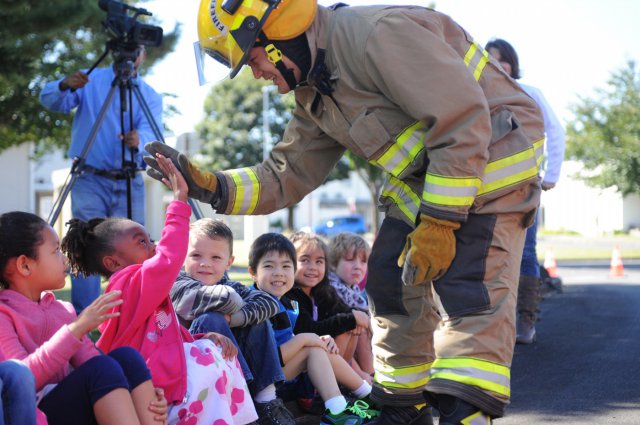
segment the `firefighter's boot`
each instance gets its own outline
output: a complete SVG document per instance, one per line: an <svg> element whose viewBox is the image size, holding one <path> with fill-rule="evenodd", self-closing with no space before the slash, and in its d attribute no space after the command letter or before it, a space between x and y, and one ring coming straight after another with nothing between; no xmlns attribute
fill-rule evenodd
<svg viewBox="0 0 640 425"><path fill-rule="evenodd" d="M530 344L535 342L536 336L535 321L536 323L540 296L540 283L539 279L533 276L520 276L518 291L517 310L518 314L516 330L516 343L523 344Z"/></svg>
<svg viewBox="0 0 640 425"><path fill-rule="evenodd" d="M433 421L430 407L428 405L419 409L413 406L394 406L384 405L380 412L380 416L374 419L369 425L433 425Z"/></svg>
<svg viewBox="0 0 640 425"><path fill-rule="evenodd" d="M432 403L438 410L440 415L439 425L465 425L469 424L478 425L489 425L493 424L491 417L475 406L454 396L443 394L437 394L427 392L423 393L428 403Z"/></svg>

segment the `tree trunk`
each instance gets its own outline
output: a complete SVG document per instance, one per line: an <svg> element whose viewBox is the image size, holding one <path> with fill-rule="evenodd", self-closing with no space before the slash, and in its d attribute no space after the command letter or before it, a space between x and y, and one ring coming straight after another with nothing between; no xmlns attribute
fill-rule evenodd
<svg viewBox="0 0 640 425"><path fill-rule="evenodd" d="M288 212L287 217L286 231L290 232L294 232L295 227L294 224L294 214L295 206L290 206L286 208Z"/></svg>
<svg viewBox="0 0 640 425"><path fill-rule="evenodd" d="M372 204L371 212L370 217L371 215L371 226L370 230L373 235L376 236L379 230L380 216L380 212L377 208L378 192L380 191L374 187L373 191L370 187L370 192Z"/></svg>

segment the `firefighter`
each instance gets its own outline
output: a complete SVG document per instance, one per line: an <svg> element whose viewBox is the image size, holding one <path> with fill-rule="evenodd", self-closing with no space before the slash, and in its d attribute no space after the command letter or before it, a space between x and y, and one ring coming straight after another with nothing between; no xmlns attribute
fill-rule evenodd
<svg viewBox="0 0 640 425"><path fill-rule="evenodd" d="M382 411L375 424L432 424L430 405L440 410L440 424L491 423L491 418L501 417L510 398L510 372L515 336L515 308L519 269L526 229L532 223L540 197L539 171L544 135L542 118L536 105L471 36L448 16L420 6L321 7L313 0L202 0L197 18L201 50L229 67L232 79L246 63L256 77L273 81L281 94L294 90L297 106L283 136L263 163L245 168L211 172L199 169L180 153L162 144L155 144L146 151L171 157L188 180L190 195L223 214L267 214L296 203L321 184L347 149L384 170L388 176L377 206L386 213L369 260L369 277L366 288L371 304L375 366L373 400ZM162 178L154 159L147 157L151 177Z"/></svg>

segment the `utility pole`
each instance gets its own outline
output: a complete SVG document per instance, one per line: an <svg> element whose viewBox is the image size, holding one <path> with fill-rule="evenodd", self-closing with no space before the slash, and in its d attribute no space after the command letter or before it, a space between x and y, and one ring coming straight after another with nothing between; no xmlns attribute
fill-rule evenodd
<svg viewBox="0 0 640 425"><path fill-rule="evenodd" d="M271 134L270 130L269 109L269 93L277 86L262 86L263 102L263 113L262 111L263 119L263 160L266 160L268 158L271 147Z"/></svg>

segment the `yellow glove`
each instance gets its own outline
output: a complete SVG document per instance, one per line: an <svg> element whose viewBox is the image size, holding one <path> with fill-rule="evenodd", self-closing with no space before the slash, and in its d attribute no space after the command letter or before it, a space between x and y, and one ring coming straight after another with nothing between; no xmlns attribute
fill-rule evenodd
<svg viewBox="0 0 640 425"><path fill-rule="evenodd" d="M455 256L456 248L456 241L453 231L460 228L461 223L445 220L437 219L421 213L421 221L414 231L409 234L404 248L398 260L398 265L403 268L402 278L405 285L412 286L422 284L438 278L445 274Z"/></svg>
<svg viewBox="0 0 640 425"><path fill-rule="evenodd" d="M184 154L159 141L155 141L146 145L145 150L152 156L144 156L144 160L150 168L147 169L147 174L154 179L161 181L164 176L161 171L157 162L154 156L158 153L170 159L182 174L188 185L188 191L190 197L209 204L215 200L217 184L217 177L213 173L201 170L190 162Z"/></svg>

